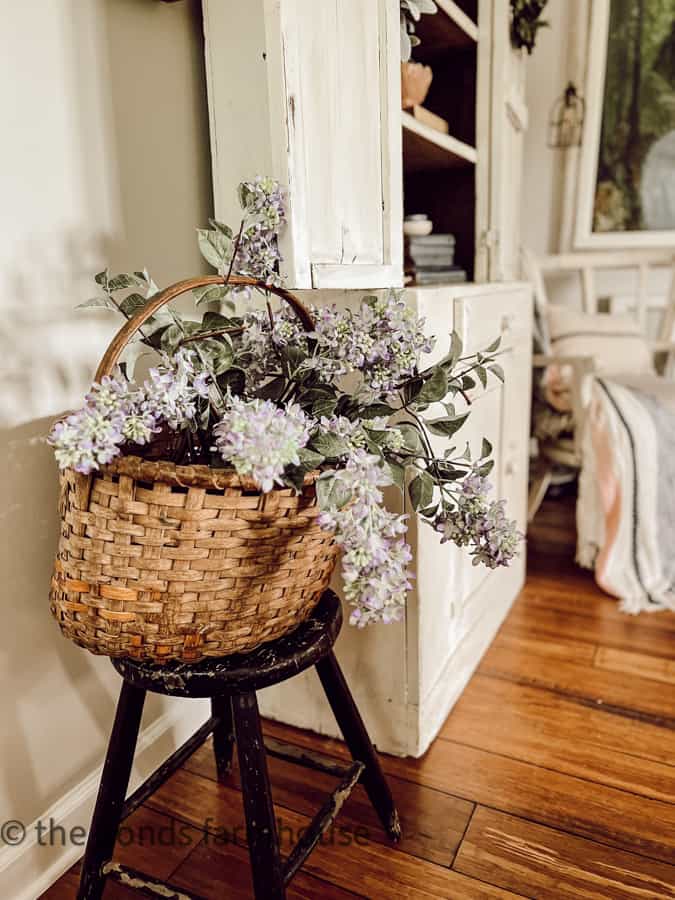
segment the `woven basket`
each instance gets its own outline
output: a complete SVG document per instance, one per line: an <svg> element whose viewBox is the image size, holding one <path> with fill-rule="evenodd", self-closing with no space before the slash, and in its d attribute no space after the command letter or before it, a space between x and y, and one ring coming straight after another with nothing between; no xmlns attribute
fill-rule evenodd
<svg viewBox="0 0 675 900"><path fill-rule="evenodd" d="M60 512L62 527L50 595L50 607L65 636L94 653L158 661L177 659L193 662L203 658L246 651L291 631L309 615L329 582L338 554L332 536L318 526L314 482L318 473L307 475L301 494L284 488L264 494L250 481L229 470L121 456L95 474L85 475L66 469L61 476ZM224 283L222 278L214 276L179 282L156 296L118 332L100 363L95 380L111 373L129 339L155 311L181 293L201 286ZM313 327L312 319L297 299L284 290L264 287L288 301L308 331ZM261 286L249 278L231 277L229 283Z"/></svg>

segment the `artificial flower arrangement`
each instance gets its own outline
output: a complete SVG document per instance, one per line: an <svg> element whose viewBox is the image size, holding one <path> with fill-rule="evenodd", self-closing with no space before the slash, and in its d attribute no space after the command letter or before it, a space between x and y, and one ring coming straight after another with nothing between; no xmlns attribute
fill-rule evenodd
<svg viewBox="0 0 675 900"><path fill-rule="evenodd" d="M227 283L232 274L247 275L271 287L280 285L278 235L285 222L283 194L275 180L260 177L239 186L243 217L237 232L217 221L197 232L201 252L223 277L223 283L200 288L195 294L196 305L209 309L197 320L164 308L146 321L116 374L93 384L82 409L55 425L49 439L61 468L91 474L121 454L167 459L178 465L228 466L267 493L279 487L300 491L309 472L321 471L315 483L321 526L333 533L341 551L345 598L351 605L350 623L360 626L401 619L410 582L411 552L405 540L406 518L385 508L382 489L393 484L408 494L412 508L446 540L468 549L475 565L506 566L518 551L520 536L505 514L504 501L490 499L491 444L484 439L477 459L466 447L449 446L440 457L433 452L428 433L452 439L470 413L455 408L455 401L489 378L504 379L497 357L498 339L483 352L464 356L459 336L452 334L447 355L437 364L425 367L420 360L435 344L399 293L364 297L357 310L313 307L311 328L289 308L273 310L268 294L256 307L247 288ZM130 319L158 290L146 271L112 277L106 271L95 277L101 293L84 305L115 309ZM159 352L160 362L140 384L134 380L135 360L143 351Z"/></svg>

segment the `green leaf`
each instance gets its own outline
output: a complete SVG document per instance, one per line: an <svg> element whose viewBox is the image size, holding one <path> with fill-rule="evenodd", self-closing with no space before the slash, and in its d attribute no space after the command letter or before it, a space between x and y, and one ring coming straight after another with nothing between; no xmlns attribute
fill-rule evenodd
<svg viewBox="0 0 675 900"><path fill-rule="evenodd" d="M456 331L451 334L450 350L447 355L442 359L440 363L448 372L452 372L462 354L463 346L461 338Z"/></svg>
<svg viewBox="0 0 675 900"><path fill-rule="evenodd" d="M403 389L403 398L406 405L413 403L417 398L424 386L424 380L420 375L410 380Z"/></svg>
<svg viewBox="0 0 675 900"><path fill-rule="evenodd" d="M307 467L307 471L311 470L318 469L324 461L325 457L321 454L306 447L300 449L298 452L298 456L303 467Z"/></svg>
<svg viewBox="0 0 675 900"><path fill-rule="evenodd" d="M475 370L476 374L478 377L483 387L486 388L487 384L487 373L486 369L482 366L477 366Z"/></svg>
<svg viewBox="0 0 675 900"><path fill-rule="evenodd" d="M147 300L141 294L133 293L127 296L120 301L119 306L122 311L126 316L130 317L146 306Z"/></svg>
<svg viewBox="0 0 675 900"><path fill-rule="evenodd" d="M223 270L229 261L231 246L231 241L225 235L218 231L205 229L197 229L199 250L207 262L219 271Z"/></svg>
<svg viewBox="0 0 675 900"><path fill-rule="evenodd" d="M223 393L227 393L228 388L235 396L241 395L244 391L246 380L246 375L243 369L236 367L230 367L229 369L217 377L217 383Z"/></svg>
<svg viewBox="0 0 675 900"><path fill-rule="evenodd" d="M97 273L94 277L95 282L100 286L105 288L107 286L109 277L109 269L107 268L101 272Z"/></svg>
<svg viewBox="0 0 675 900"><path fill-rule="evenodd" d="M195 299L196 305L212 302L220 302L227 298L230 288L223 285L208 285L193 289L192 293Z"/></svg>
<svg viewBox="0 0 675 900"><path fill-rule="evenodd" d="M122 273L108 280L107 287L109 292L125 289L132 287L139 286L140 279L133 275Z"/></svg>
<svg viewBox="0 0 675 900"><path fill-rule="evenodd" d="M433 518L437 514L439 505L438 503L437 503L425 508L418 511L420 515L424 516L426 518Z"/></svg>
<svg viewBox="0 0 675 900"><path fill-rule="evenodd" d="M492 353L496 351L499 347L501 343L501 336L498 336L486 349L484 352L487 353Z"/></svg>
<svg viewBox="0 0 675 900"><path fill-rule="evenodd" d="M352 498L352 494L350 489L343 481L338 473L332 471L321 474L316 482L316 489L317 499L319 506L322 510L333 511L343 508Z"/></svg>
<svg viewBox="0 0 675 900"><path fill-rule="evenodd" d="M405 467L397 463L389 461L388 464L389 469L393 482L400 490L404 490L405 486Z"/></svg>
<svg viewBox="0 0 675 900"><path fill-rule="evenodd" d="M415 510L419 510L428 506L433 502L434 482L430 475L426 472L420 472L420 474L411 481L408 487L408 491L412 505Z"/></svg>
<svg viewBox="0 0 675 900"><path fill-rule="evenodd" d="M114 310L119 313L119 308L112 299L106 296L97 296L90 299L79 304L75 307L76 309L95 308L104 308Z"/></svg>
<svg viewBox="0 0 675 900"><path fill-rule="evenodd" d="M420 404L427 404L440 401L446 396L448 388L447 379L447 374L441 366L437 366L434 370L430 378L426 380L415 401Z"/></svg>
<svg viewBox="0 0 675 900"><path fill-rule="evenodd" d="M320 418L324 416L330 417L334 414L337 403L336 397L325 397L319 399L314 402L311 408L312 414L314 418Z"/></svg>
<svg viewBox="0 0 675 900"><path fill-rule="evenodd" d="M435 420L427 421L426 424L430 432L436 435L450 437L456 433L462 426L468 418L469 412L452 418L440 418Z"/></svg>
<svg viewBox="0 0 675 900"><path fill-rule="evenodd" d="M393 408L387 404L381 403L374 403L360 410L360 418L367 420L379 417L385 417L389 418L394 412Z"/></svg>
<svg viewBox="0 0 675 900"><path fill-rule="evenodd" d="M489 365L489 371L495 375L502 383L505 381L505 376L504 371L502 366L496 363Z"/></svg>
<svg viewBox="0 0 675 900"><path fill-rule="evenodd" d="M219 343L219 349L212 354L212 371L217 376L224 374L227 370L231 368L234 358L234 354L232 348L228 343L223 341Z"/></svg>
<svg viewBox="0 0 675 900"><path fill-rule="evenodd" d="M463 454L459 458L467 461L471 461L472 457L469 443L467 441Z"/></svg>
<svg viewBox="0 0 675 900"><path fill-rule="evenodd" d="M231 320L218 312L208 311L203 316L200 330L209 331L231 327Z"/></svg>
<svg viewBox="0 0 675 900"><path fill-rule="evenodd" d="M461 386L462 390L467 391L475 387L476 383L472 377L468 375L463 375L461 382Z"/></svg>
<svg viewBox="0 0 675 900"><path fill-rule="evenodd" d="M214 219L209 219L209 223L212 227L214 229L229 239L233 239L233 231L229 226Z"/></svg>
<svg viewBox="0 0 675 900"><path fill-rule="evenodd" d="M403 435L405 449L412 453L424 453L425 449L424 444L417 426L407 423L402 423L394 426Z"/></svg>
<svg viewBox="0 0 675 900"><path fill-rule="evenodd" d="M490 474L490 473L494 467L494 460L489 460L481 465L478 469L479 474L484 477Z"/></svg>
<svg viewBox="0 0 675 900"><path fill-rule="evenodd" d="M341 439L331 433L323 432L313 437L310 443L312 449L327 458L338 458L348 453L351 446L349 442Z"/></svg>
<svg viewBox="0 0 675 900"><path fill-rule="evenodd" d="M284 376L277 376L266 382L255 392L258 398L265 400L267 399L275 401L280 399L288 383Z"/></svg>
<svg viewBox="0 0 675 900"><path fill-rule="evenodd" d="M492 452L492 445L488 439L483 437L482 441L481 452L481 458L485 458L489 457Z"/></svg>
<svg viewBox="0 0 675 900"><path fill-rule="evenodd" d="M175 324L168 326L161 336L161 349L170 354L174 353L184 336L184 332Z"/></svg>

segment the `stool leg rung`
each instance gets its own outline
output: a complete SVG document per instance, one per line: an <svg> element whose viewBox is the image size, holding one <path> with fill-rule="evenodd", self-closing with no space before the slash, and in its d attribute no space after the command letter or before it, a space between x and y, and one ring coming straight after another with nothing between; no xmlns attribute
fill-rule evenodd
<svg viewBox="0 0 675 900"><path fill-rule="evenodd" d="M122 819L126 818L160 787L206 740L213 731L218 721L211 717L189 738L160 766L127 798L123 807Z"/></svg>
<svg viewBox="0 0 675 900"><path fill-rule="evenodd" d="M336 777L342 778L352 769L344 764L327 755L313 751L270 737L265 737L265 744L267 755Z"/></svg>
<svg viewBox="0 0 675 900"><path fill-rule="evenodd" d="M331 651L316 663L316 669L328 700L346 743L354 760L361 760L366 766L360 780L389 837L396 841L401 838L401 825L391 792L381 766L379 759L334 653Z"/></svg>
<svg viewBox="0 0 675 900"><path fill-rule="evenodd" d="M104 876L128 888L142 892L145 896L167 900L208 900L202 896L192 893L165 882L160 881L146 874L127 866L112 861L103 866L102 872Z"/></svg>
<svg viewBox="0 0 675 900"><path fill-rule="evenodd" d="M356 760L349 769L343 779L319 810L287 858L284 868L284 883L287 885L316 846L324 832L330 827L364 771L364 764Z"/></svg>

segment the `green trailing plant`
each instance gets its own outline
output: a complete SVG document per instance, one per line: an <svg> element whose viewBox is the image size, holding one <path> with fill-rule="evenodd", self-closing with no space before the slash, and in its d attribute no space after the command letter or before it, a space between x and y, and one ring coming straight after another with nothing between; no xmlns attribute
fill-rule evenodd
<svg viewBox="0 0 675 900"><path fill-rule="evenodd" d="M539 29L543 27L549 27L549 23L540 18L548 0L511 0L511 41L514 48L519 49L523 47L527 48L527 53L531 54L534 48Z"/></svg>

